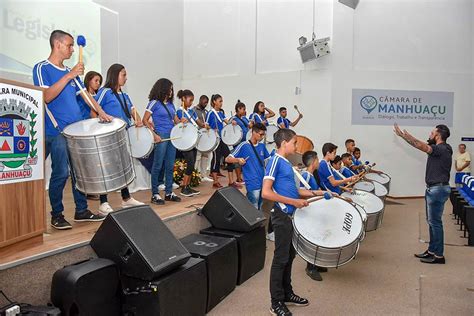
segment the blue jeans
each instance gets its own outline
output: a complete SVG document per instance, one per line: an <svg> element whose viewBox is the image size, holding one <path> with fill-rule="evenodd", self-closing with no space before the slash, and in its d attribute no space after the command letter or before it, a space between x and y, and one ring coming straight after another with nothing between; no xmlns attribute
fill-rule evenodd
<svg viewBox="0 0 474 316"><path fill-rule="evenodd" d="M66 140L62 134L55 136L46 136L46 158L51 154L52 170L49 186L49 197L52 209L51 213L52 217L60 216L64 210L64 207L62 201L64 188L70 174L69 167L69 158L66 141ZM86 211L88 207L85 195L76 189L74 177L71 177L72 181L72 190L74 201L76 206L75 210L77 215Z"/></svg>
<svg viewBox="0 0 474 316"><path fill-rule="evenodd" d="M261 189L257 189L259 190L248 190L246 194L246 197L255 208L260 210L261 209L262 201L261 193Z"/></svg>
<svg viewBox="0 0 474 316"><path fill-rule="evenodd" d="M435 254L437 256L443 256L444 252L444 236L442 218L445 203L449 197L451 189L449 185L445 185L443 186L436 186L427 188L425 193L426 211L426 217L429 228L430 241L428 251Z"/></svg>
<svg viewBox="0 0 474 316"><path fill-rule="evenodd" d="M152 194L154 195L159 193L158 187L160 183L160 172L162 168L164 168L165 186L165 194L167 195L172 193L173 176L173 172L176 154L176 150L170 141L167 141L155 144L154 153L154 157L152 169L151 174L151 184ZM171 134L157 133L161 138L169 138Z"/></svg>

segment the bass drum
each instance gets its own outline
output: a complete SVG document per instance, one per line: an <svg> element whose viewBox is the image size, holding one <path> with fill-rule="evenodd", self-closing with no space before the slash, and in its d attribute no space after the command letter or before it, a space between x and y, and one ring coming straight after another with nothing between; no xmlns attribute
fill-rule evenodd
<svg viewBox="0 0 474 316"><path fill-rule="evenodd" d="M293 218L293 225L294 229L292 241L293 245L297 252L305 261L318 266L330 268L336 268L349 262L355 257L358 251L360 242L364 235L364 223L360 212L351 204L345 200L340 198L333 198L328 200L322 199L312 202L308 206L301 209L297 209Z"/></svg>
<svg viewBox="0 0 474 316"><path fill-rule="evenodd" d="M223 127L221 134L221 139L226 145L230 146L234 146L238 144L242 141L243 137L243 132L242 128L238 125L235 125L229 124Z"/></svg>
<svg viewBox="0 0 474 316"><path fill-rule="evenodd" d="M356 205L360 205L365 211L367 215L367 222L365 230L368 232L375 230L379 228L382 222L384 210L384 204L381 199L372 193L360 190L354 190L353 193L346 192L342 193L342 197L350 198Z"/></svg>
<svg viewBox="0 0 474 316"><path fill-rule="evenodd" d="M199 136L197 146L197 150L204 153L208 153L213 151L218 147L220 140L220 138L218 134L215 130L211 129L208 130L204 128L199 130Z"/></svg>
<svg viewBox="0 0 474 316"><path fill-rule="evenodd" d="M66 127L63 132L66 139L73 172L75 179L77 189L85 194L104 194L117 191L128 186L135 178L135 173L132 162L131 150L126 129L127 125L122 119L114 118L111 122L105 123L100 122L98 118L92 118L74 123Z"/></svg>
<svg viewBox="0 0 474 316"><path fill-rule="evenodd" d="M188 123L179 123L173 127L170 134L171 142L175 148L181 151L187 151L191 150L196 147L199 137L198 129L192 124Z"/></svg>
<svg viewBox="0 0 474 316"><path fill-rule="evenodd" d="M148 157L153 150L154 146L154 137L152 131L145 127L140 127L132 126L127 129L131 148L131 154L133 158L144 158Z"/></svg>

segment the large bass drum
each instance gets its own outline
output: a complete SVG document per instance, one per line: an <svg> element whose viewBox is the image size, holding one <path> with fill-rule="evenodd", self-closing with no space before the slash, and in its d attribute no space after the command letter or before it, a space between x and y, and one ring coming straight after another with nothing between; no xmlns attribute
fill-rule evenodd
<svg viewBox="0 0 474 316"><path fill-rule="evenodd" d="M297 252L305 261L318 266L331 268L338 267L347 263L353 259L358 251L360 242L364 235L364 225L362 217L358 210L350 203L343 199L339 198L333 198L328 200L322 199L312 202L308 206L301 209L297 209L293 218L293 245Z"/></svg>
<svg viewBox="0 0 474 316"><path fill-rule="evenodd" d="M86 194L104 194L121 189L129 185L135 178L135 172L133 168L130 146L128 140L128 135L126 129L126 124L122 119L114 118L111 122L105 123L100 122L98 118L92 118L71 124L64 129L63 133L67 141L67 145L77 189Z"/></svg>
<svg viewBox="0 0 474 316"><path fill-rule="evenodd" d="M384 210L384 204L382 200L374 194L372 193L360 190L353 190L353 193L344 192L341 196L349 198L356 204L362 206L365 211L367 215L367 222L365 230L368 232L375 230L379 228L382 222Z"/></svg>

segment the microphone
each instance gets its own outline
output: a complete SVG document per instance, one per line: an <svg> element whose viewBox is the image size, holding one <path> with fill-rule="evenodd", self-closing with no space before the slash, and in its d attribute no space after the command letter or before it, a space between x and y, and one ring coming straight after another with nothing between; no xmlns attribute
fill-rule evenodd
<svg viewBox="0 0 474 316"><path fill-rule="evenodd" d="M87 46L86 45L86 40L84 36L82 35L78 35L77 40L77 44L79 47L79 63L83 63L83 47Z"/></svg>

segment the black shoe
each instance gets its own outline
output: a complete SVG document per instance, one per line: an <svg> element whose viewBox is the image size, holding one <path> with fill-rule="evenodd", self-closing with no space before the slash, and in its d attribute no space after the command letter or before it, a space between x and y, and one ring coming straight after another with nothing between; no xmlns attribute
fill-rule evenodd
<svg viewBox="0 0 474 316"><path fill-rule="evenodd" d="M156 194L157 195L153 195L151 199L151 203L153 204L160 205L164 205L165 203L165 202L161 197L160 195Z"/></svg>
<svg viewBox="0 0 474 316"><path fill-rule="evenodd" d="M317 268L313 267L311 268L306 268L306 274L312 279L316 281L321 281L323 280Z"/></svg>
<svg viewBox="0 0 474 316"><path fill-rule="evenodd" d="M317 271L320 272L324 272L322 273L327 272L328 272L328 268L324 267L315 266L317 267Z"/></svg>
<svg viewBox="0 0 474 316"><path fill-rule="evenodd" d="M437 257L433 255L433 256L426 258L422 258L419 260L423 263L434 264L445 264L445 258L443 257Z"/></svg>
<svg viewBox="0 0 474 316"><path fill-rule="evenodd" d="M71 229L72 227L72 226L69 222L64 219L64 216L60 215L61 216L52 217L51 220L51 226L56 229L61 230Z"/></svg>
<svg viewBox="0 0 474 316"><path fill-rule="evenodd" d="M186 187L183 187L180 193L180 195L188 197L190 197L194 195L190 189L189 186L184 186Z"/></svg>
<svg viewBox="0 0 474 316"><path fill-rule="evenodd" d="M420 258L429 258L435 255L429 253L427 249L425 252L418 254L414 254L415 257Z"/></svg>
<svg viewBox="0 0 474 316"><path fill-rule="evenodd" d="M284 302L278 301L280 302L272 303L270 310L270 312L272 315L283 316L292 316L292 314L288 309Z"/></svg>
<svg viewBox="0 0 474 316"><path fill-rule="evenodd" d="M79 222L94 222L103 221L105 218L105 216L93 214L90 210L86 210L85 212L78 214L76 213L74 217L74 221Z"/></svg>
<svg viewBox="0 0 474 316"><path fill-rule="evenodd" d="M181 198L177 196L173 191L171 194L165 196L165 201L181 202Z"/></svg>
<svg viewBox="0 0 474 316"><path fill-rule="evenodd" d="M300 306L305 306L309 305L309 301L307 299L299 297L299 296L293 293L286 298L284 303L287 305Z"/></svg>
<svg viewBox="0 0 474 316"><path fill-rule="evenodd" d="M199 195L200 193L200 191L195 190L189 186L188 185L189 190L194 194L192 195Z"/></svg>

